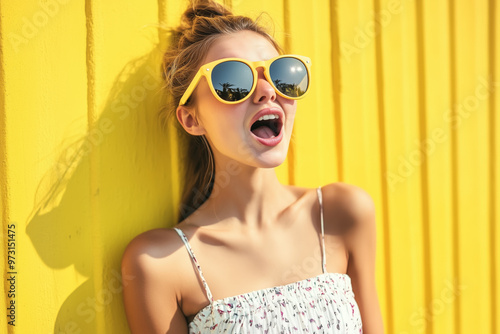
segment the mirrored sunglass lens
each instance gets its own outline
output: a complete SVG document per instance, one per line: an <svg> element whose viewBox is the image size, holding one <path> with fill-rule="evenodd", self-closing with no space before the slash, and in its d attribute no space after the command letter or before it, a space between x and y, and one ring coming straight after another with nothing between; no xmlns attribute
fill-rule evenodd
<svg viewBox="0 0 500 334"><path fill-rule="evenodd" d="M279 58L270 65L270 76L276 88L285 95L291 97L299 97L305 94L308 88L308 84L309 80L306 66L303 62L295 58Z"/></svg>
<svg viewBox="0 0 500 334"><path fill-rule="evenodd" d="M239 61L228 61L219 64L214 67L211 78L214 89L220 98L226 101L238 101L246 97L250 93L253 83L253 73L249 66Z"/></svg>

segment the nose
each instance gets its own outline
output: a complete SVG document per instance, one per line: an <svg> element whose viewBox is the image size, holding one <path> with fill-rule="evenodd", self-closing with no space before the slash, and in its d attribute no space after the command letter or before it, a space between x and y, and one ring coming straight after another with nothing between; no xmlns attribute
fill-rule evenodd
<svg viewBox="0 0 500 334"><path fill-rule="evenodd" d="M258 75L257 82L255 90L253 94L253 103L265 103L269 101L273 101L276 100L276 92L272 85L266 79L262 69L258 69Z"/></svg>

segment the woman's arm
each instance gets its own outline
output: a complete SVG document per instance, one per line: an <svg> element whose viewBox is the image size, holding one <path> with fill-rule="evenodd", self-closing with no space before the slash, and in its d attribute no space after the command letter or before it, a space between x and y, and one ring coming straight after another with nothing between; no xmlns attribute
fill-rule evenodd
<svg viewBox="0 0 500 334"><path fill-rule="evenodd" d="M330 194L332 206L336 207L335 212L331 211L332 216L341 220L340 224L345 234L345 242L348 253L348 262L347 273L351 279L354 293L361 313L364 334L380 334L384 333L382 318L376 289L375 278L376 227L374 202L368 193L361 188L353 185L338 182L327 187L326 194Z"/></svg>
<svg viewBox="0 0 500 334"><path fill-rule="evenodd" d="M186 321L178 304L178 293L175 289L177 273L172 272L176 270L175 261L171 255L178 245L173 239L174 235L164 230L153 230L140 235L130 242L124 253L122 260L122 277L131 277L123 284L123 293L125 309L130 329L132 334L181 333L188 333Z"/></svg>

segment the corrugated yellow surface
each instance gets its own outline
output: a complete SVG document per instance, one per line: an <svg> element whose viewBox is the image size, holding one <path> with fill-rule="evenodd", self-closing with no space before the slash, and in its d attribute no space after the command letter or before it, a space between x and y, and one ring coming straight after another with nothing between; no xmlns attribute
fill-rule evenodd
<svg viewBox="0 0 500 334"><path fill-rule="evenodd" d="M305 54L313 59L312 93L299 103L289 160L277 170L282 182L311 187L339 180L366 188L376 202L378 227L377 281L387 333L499 333L500 224L500 68L500 7L495 0L448 1L386 0L358 1L235 0L226 2L237 13L255 17L264 10L273 19L276 38L292 53ZM166 35L157 25L176 26L186 1L9 0L0 2L0 170L3 284L2 304L5 310L15 300L15 327L8 324L9 317L0 318L1 330L11 333L128 333L121 297L122 285L134 278L120 276L120 257L128 241L144 230L173 225L179 190L177 149L174 131L159 129L157 115L161 103L159 69L161 51L166 45ZM15 263L9 263L8 241L15 238ZM14 286L15 298L8 297Z"/></svg>

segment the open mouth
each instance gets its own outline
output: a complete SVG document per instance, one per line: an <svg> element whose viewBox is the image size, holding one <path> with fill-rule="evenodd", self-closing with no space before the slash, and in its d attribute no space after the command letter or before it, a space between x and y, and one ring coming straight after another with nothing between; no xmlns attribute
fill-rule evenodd
<svg viewBox="0 0 500 334"><path fill-rule="evenodd" d="M277 137L281 132L283 124L278 114L269 114L261 117L251 125L251 131L252 133L259 138L264 139L271 139Z"/></svg>

